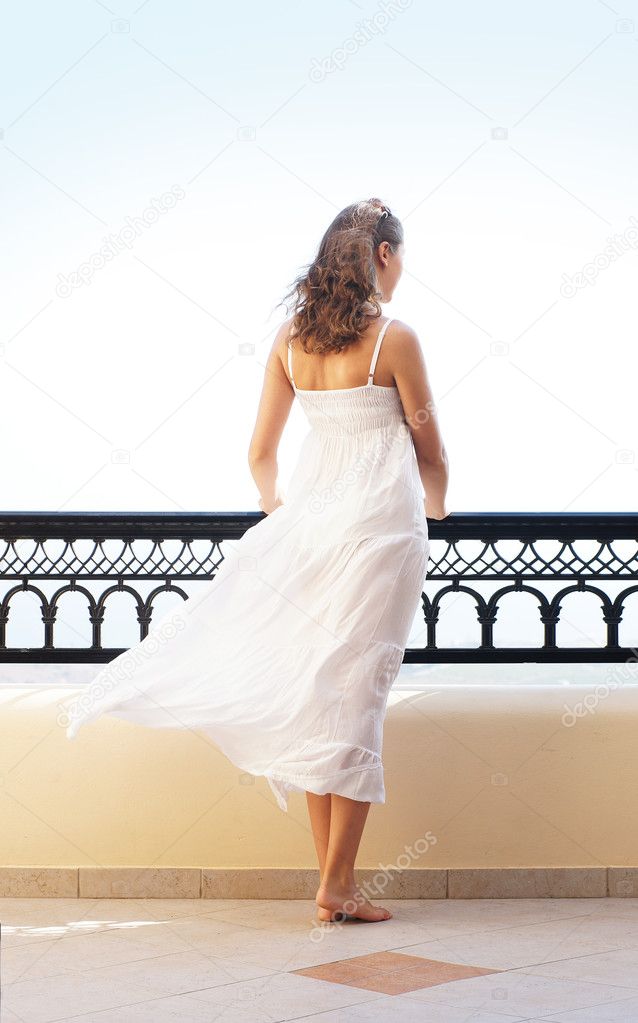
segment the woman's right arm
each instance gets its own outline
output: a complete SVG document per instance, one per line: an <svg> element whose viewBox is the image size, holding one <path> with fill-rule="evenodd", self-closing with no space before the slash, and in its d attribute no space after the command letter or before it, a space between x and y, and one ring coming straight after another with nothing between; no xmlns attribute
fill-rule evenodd
<svg viewBox="0 0 638 1023"><path fill-rule="evenodd" d="M425 494L425 510L427 518L442 519L447 516L446 502L449 474L447 454L437 421L436 410L421 346L416 331L400 321L394 321L395 328L392 347L393 362L392 368L405 414L406 421L412 435L419 471Z"/></svg>

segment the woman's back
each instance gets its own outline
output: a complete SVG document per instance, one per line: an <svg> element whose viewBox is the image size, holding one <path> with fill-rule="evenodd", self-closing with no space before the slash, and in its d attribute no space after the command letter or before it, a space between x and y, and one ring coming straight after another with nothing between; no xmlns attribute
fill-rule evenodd
<svg viewBox="0 0 638 1023"><path fill-rule="evenodd" d="M388 346L397 327L388 317L379 317L372 320L362 335L342 350L323 353L306 352L293 340L290 344L289 370L292 362L292 382L297 390L334 390L355 388L367 382L370 367L374 370L373 381L377 386L396 387L394 377L389 367L392 358L388 355ZM372 366L375 349L381 336L382 343Z"/></svg>

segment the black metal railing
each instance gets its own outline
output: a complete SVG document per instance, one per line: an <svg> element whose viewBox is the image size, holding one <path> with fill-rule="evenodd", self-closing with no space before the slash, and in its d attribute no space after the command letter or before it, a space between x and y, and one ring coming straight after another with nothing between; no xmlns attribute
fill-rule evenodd
<svg viewBox="0 0 638 1023"><path fill-rule="evenodd" d="M443 522L429 520L431 553L422 605L423 645L407 647L404 662L561 662L623 661L634 655L638 639L638 513L470 513L452 515ZM140 640L147 635L159 597L168 592L188 597L182 582L211 580L223 558L223 541L237 539L263 517L263 513L182 513L19 512L0 514L0 662L107 662L128 648L103 646L102 631L105 615L115 594L128 593L136 611ZM494 641L501 606L529 594L538 606L539 645L499 645ZM603 639L570 646L558 642L562 607L576 593L592 595L604 631ZM456 599L470 603L475 633L472 644L442 646L439 640L442 619ZM71 592L85 599L86 637L75 645L56 645L57 616ZM42 642L37 645L7 645L7 634L15 624L19 596L28 593L36 604ZM621 642L620 626L628 633Z"/></svg>

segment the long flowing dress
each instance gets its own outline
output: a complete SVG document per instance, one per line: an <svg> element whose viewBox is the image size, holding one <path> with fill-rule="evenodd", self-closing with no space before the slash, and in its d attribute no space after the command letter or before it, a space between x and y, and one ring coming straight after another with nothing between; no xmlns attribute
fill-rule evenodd
<svg viewBox="0 0 638 1023"><path fill-rule="evenodd" d="M68 710L67 738L73 739L82 725L106 713L144 726L193 729L205 733L240 770L267 778L280 809L287 811L290 791L331 792L362 801L385 803L382 740L388 693L399 671L425 581L430 545L415 450L397 388L373 383L373 374L388 320L378 334L366 384L353 388L301 390L294 383L291 346L287 346L290 381L310 424L282 504L247 530L237 542L224 542L224 559L212 581L152 624L146 637L103 667Z"/></svg>

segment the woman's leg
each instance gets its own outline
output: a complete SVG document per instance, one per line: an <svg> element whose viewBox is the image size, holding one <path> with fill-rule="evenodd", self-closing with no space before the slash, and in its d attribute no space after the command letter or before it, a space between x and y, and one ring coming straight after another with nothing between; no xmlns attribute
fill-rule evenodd
<svg viewBox="0 0 638 1023"><path fill-rule="evenodd" d="M375 907L357 888L354 872L354 865L361 837L371 803L359 801L332 793L331 797L330 828L328 846L321 881L316 900L321 919L332 919L336 914L339 918L345 913L369 921L388 919L392 916L391 912L381 907Z"/></svg>
<svg viewBox="0 0 638 1023"><path fill-rule="evenodd" d="M319 863L320 882L323 876L329 841L331 813L331 794L321 795L306 791L308 808L316 851Z"/></svg>
<svg viewBox="0 0 638 1023"><path fill-rule="evenodd" d="M320 883L322 883L329 841L331 812L331 794L320 795L306 791L308 808L316 851L319 863ZM330 920L330 912L319 907L317 907L317 915L320 920Z"/></svg>

